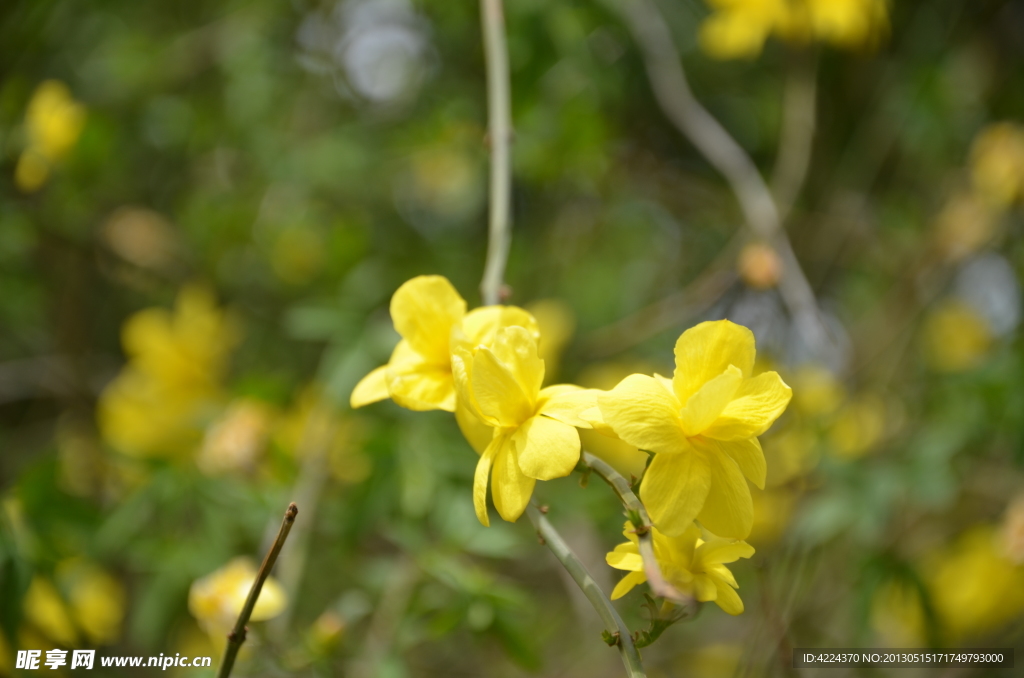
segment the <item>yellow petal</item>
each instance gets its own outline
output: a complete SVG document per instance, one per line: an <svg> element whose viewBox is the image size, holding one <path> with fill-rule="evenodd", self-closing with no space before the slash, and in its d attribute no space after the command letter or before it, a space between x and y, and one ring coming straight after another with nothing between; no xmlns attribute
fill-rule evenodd
<svg viewBox="0 0 1024 678"><path fill-rule="evenodd" d="M493 462L501 447L507 443L509 437L502 435L496 435L480 456L474 475L473 496L474 508L479 521L485 526L489 526L489 519L486 500L488 480Z"/></svg>
<svg viewBox="0 0 1024 678"><path fill-rule="evenodd" d="M647 581L645 573L642 571L637 572L630 572L623 577L615 586L610 596L610 600L615 600L620 598L633 589L636 585L641 584Z"/></svg>
<svg viewBox="0 0 1024 678"><path fill-rule="evenodd" d="M580 459L580 441L578 433L574 427L543 416L533 416L518 428L512 439L516 447L520 469L526 476L539 480L549 480L570 475Z"/></svg>
<svg viewBox="0 0 1024 678"><path fill-rule="evenodd" d="M643 562L636 544L632 542L627 542L622 544L617 545L613 551L606 554L606 561L609 566L617 569L635 571L641 571L643 568Z"/></svg>
<svg viewBox="0 0 1024 678"><path fill-rule="evenodd" d="M711 485L702 509L697 517L705 527L719 536L742 539L749 535L753 524L753 507L749 488L745 479L737 464L732 458L713 449L707 449L707 456L711 472Z"/></svg>
<svg viewBox="0 0 1024 678"><path fill-rule="evenodd" d="M716 586L716 596L714 599L716 603L722 610L731 615L740 615L744 610L744 605L737 592L726 583L715 582Z"/></svg>
<svg viewBox="0 0 1024 678"><path fill-rule="evenodd" d="M411 346L418 353L430 362L445 363L448 358L450 337L453 326L461 322L466 312L466 303L447 279L441 276L432 275L413 278L398 288L391 300L390 310L395 329Z"/></svg>
<svg viewBox="0 0 1024 678"><path fill-rule="evenodd" d="M474 348L479 345L490 345L495 339L498 331L506 327L517 326L525 328L538 343L541 338L537 322L530 313L519 307L494 305L477 308L467 314L461 323L462 337Z"/></svg>
<svg viewBox="0 0 1024 678"><path fill-rule="evenodd" d="M755 356L755 342L753 334L749 329L726 320L702 322L683 333L675 345L675 356L676 368L673 379L673 387L680 402L685 403L706 383L725 372L730 365L737 367L744 378L751 377Z"/></svg>
<svg viewBox="0 0 1024 678"><path fill-rule="evenodd" d="M743 541L728 539L715 539L700 545L698 558L706 566L734 562L741 558L750 558L755 552L751 545Z"/></svg>
<svg viewBox="0 0 1024 678"><path fill-rule="evenodd" d="M484 420L497 426L508 427L517 426L533 415L533 404L517 379L513 369L500 360L489 347L481 347L473 358L469 376L473 400Z"/></svg>
<svg viewBox="0 0 1024 678"><path fill-rule="evenodd" d="M490 426L473 413L466 405L462 399L457 401L455 412L455 419L463 435L477 453L481 455L494 436L496 429Z"/></svg>
<svg viewBox="0 0 1024 678"><path fill-rule="evenodd" d="M602 392L595 389L584 389L571 385L556 385L543 389L538 400L537 408L540 413L569 425L582 428L591 428L590 422L581 415L585 412L595 408L598 395Z"/></svg>
<svg viewBox="0 0 1024 678"><path fill-rule="evenodd" d="M636 374L623 379L613 390L598 395L598 405L605 423L609 425L621 439L640 449L658 453L676 454L687 448L678 412L681 408L678 402L652 377Z"/></svg>
<svg viewBox="0 0 1024 678"><path fill-rule="evenodd" d="M659 531L668 536L678 536L689 528L704 504L710 488L711 476L709 462L703 452L692 447L678 454L656 454L641 483L640 497Z"/></svg>
<svg viewBox="0 0 1024 678"><path fill-rule="evenodd" d="M731 441L758 436L764 433L783 412L791 399L792 391L782 380L776 372L771 371L745 381L737 392L735 399L726 406L721 415L703 434L708 437L720 440Z"/></svg>
<svg viewBox="0 0 1024 678"><path fill-rule="evenodd" d="M386 379L387 365L376 368L365 376L354 388L350 397L350 406L355 409L386 399L390 397Z"/></svg>
<svg viewBox="0 0 1024 678"><path fill-rule="evenodd" d="M694 394L690 397L680 414L683 429L687 436L695 436L701 433L718 418L738 390L743 380L743 376L739 368L731 365L724 372L706 383Z"/></svg>
<svg viewBox="0 0 1024 678"><path fill-rule="evenodd" d="M599 407L595 406L580 412L579 418L600 434L609 438L618 439L618 435L614 431L604 420Z"/></svg>
<svg viewBox="0 0 1024 678"><path fill-rule="evenodd" d="M735 461L746 478L756 485L760 489L764 489L767 468L764 454L757 438L750 438L731 441L720 441L708 438L702 438L702 444L706 449L715 451L715 453L726 454Z"/></svg>
<svg viewBox="0 0 1024 678"><path fill-rule="evenodd" d="M495 459L492 474L492 497L495 508L503 519L510 522L515 522L524 511L532 495L536 480L523 474L520 469L515 446L511 441L505 438L507 442L501 446Z"/></svg>
<svg viewBox="0 0 1024 678"><path fill-rule="evenodd" d="M698 601L705 602L716 600L718 591L714 581L706 574L701 573L695 574L693 582L694 588L694 594Z"/></svg>
<svg viewBox="0 0 1024 678"><path fill-rule="evenodd" d="M389 368L387 372L387 384L392 400L401 406L414 411L426 411L439 409L451 412L455 411L456 395L451 369L424 362L417 365L403 365L402 369Z"/></svg>
<svg viewBox="0 0 1024 678"><path fill-rule="evenodd" d="M511 326L498 331L491 346L495 357L508 367L530 402L532 407L538 398L545 372L544 362L539 357L536 338L523 327Z"/></svg>

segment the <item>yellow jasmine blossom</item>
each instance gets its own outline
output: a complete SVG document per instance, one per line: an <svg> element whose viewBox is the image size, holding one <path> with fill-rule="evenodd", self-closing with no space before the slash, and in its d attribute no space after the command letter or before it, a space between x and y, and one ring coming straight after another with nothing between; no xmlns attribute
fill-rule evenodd
<svg viewBox="0 0 1024 678"><path fill-rule="evenodd" d="M257 401L243 399L232 403L221 417L207 431L196 460L197 465L202 472L208 475L218 475L224 473L248 473L254 470L257 461L265 446L273 419L273 413L269 406Z"/></svg>
<svg viewBox="0 0 1024 678"><path fill-rule="evenodd" d="M180 292L174 313L158 308L142 310L127 321L122 331L122 342L130 362L106 388L101 396L98 408L99 426L104 439L124 454L143 457L168 456L190 449L197 442L209 411L216 409L221 398L221 382L230 354L240 335L232 318L217 308L211 295L200 287L187 287Z"/></svg>
<svg viewBox="0 0 1024 678"><path fill-rule="evenodd" d="M657 527L668 536L680 536L696 518L716 534L743 539L750 533L753 520L751 495L744 476L763 489L766 475L765 459L757 437L765 432L787 407L793 392L774 371L752 376L756 343L749 329L724 320L702 323L682 334L675 346L676 369L672 381L660 376L630 375L610 391L597 396L600 419L622 439L636 447L655 454L641 484L640 495Z"/></svg>
<svg viewBox="0 0 1024 678"><path fill-rule="evenodd" d="M737 615L743 612L744 606L736 590L738 585L732 573L725 565L753 555L755 549L743 541L718 537L706 531L702 531L692 522L678 537L668 537L653 527L653 542L656 559L666 580L680 591L692 595L700 602L713 601L728 614ZM638 540L632 523L626 522L623 533L629 541L619 545L606 556L606 563L615 568L630 572L618 582L611 595L611 599L619 599L635 586L646 581L642 558L639 552Z"/></svg>
<svg viewBox="0 0 1024 678"><path fill-rule="evenodd" d="M882 397L876 394L865 394L857 397L843 407L832 424L828 435L832 445L831 449L835 456L845 459L856 459L870 451L885 436L887 425L887 411L891 409Z"/></svg>
<svg viewBox="0 0 1024 678"><path fill-rule="evenodd" d="M56 571L58 581L68 593L69 610L72 617L90 644L97 645L111 644L119 638L125 613L127 596L122 584L110 574L81 558L71 558L58 564Z"/></svg>
<svg viewBox="0 0 1024 678"><path fill-rule="evenodd" d="M576 325L575 315L569 305L558 299L542 299L528 305L527 310L537 321L540 337L538 341L539 354L546 367L546 379L550 381L557 376L563 351L572 338Z"/></svg>
<svg viewBox="0 0 1024 678"><path fill-rule="evenodd" d="M971 369L979 365L984 359L992 343L992 334L987 322L972 307L959 300L953 299L940 303L926 318L923 328L924 352L927 361L932 368L940 372L959 372Z"/></svg>
<svg viewBox="0 0 1024 678"><path fill-rule="evenodd" d="M594 406L594 392L569 385L557 385L541 389L545 369L544 362L539 358L536 339L530 331L520 326L499 328L491 345L478 345L474 351L460 345L454 348L452 363L460 400L474 417L492 430L492 439L481 454L474 477L474 504L478 519L485 525L490 525L485 502L489 475L494 506L503 519L515 522L525 509L537 480L548 480L569 475L577 464L580 454L580 440L576 427L588 428L589 424L578 416L580 411Z"/></svg>
<svg viewBox="0 0 1024 678"><path fill-rule="evenodd" d="M711 56L722 59L753 58L760 54L767 39L773 34L791 42L803 43L812 40L825 41L847 49L872 44L887 29L888 23L886 0L707 0L713 11L701 27L700 42L703 49Z"/></svg>
<svg viewBox="0 0 1024 678"><path fill-rule="evenodd" d="M441 276L419 276L404 283L391 298L390 311L394 326L402 339L395 348L387 365L375 369L360 381L351 394L350 403L355 409L390 397L397 405L417 411L442 409L453 413L456 408L456 395L451 366L451 344L453 332L461 332L469 344L485 343L486 337L503 324L519 324L536 331L536 322L522 308L494 306L478 309L467 315L465 302L447 279Z"/></svg>
<svg viewBox="0 0 1024 678"><path fill-rule="evenodd" d="M204 630L211 634L225 632L235 623L257 574L257 570L252 560L245 557L238 557L212 573L195 581L190 588L188 599L188 609ZM287 598L280 584L272 577L268 577L264 583L251 616L251 621L262 621L270 619L281 613L287 605Z"/></svg>
<svg viewBox="0 0 1024 678"><path fill-rule="evenodd" d="M22 191L31 192L39 189L46 181L54 164L66 156L77 141L84 126L85 110L81 104L74 100L66 84L55 80L46 80L37 87L27 107L25 122L28 145L19 158L15 173L16 184Z"/></svg>
<svg viewBox="0 0 1024 678"><path fill-rule="evenodd" d="M37 574L32 580L23 600L23 613L29 623L49 639L63 646L77 646L78 635L64 600L52 582Z"/></svg>
<svg viewBox="0 0 1024 678"><path fill-rule="evenodd" d="M990 204L996 207L1005 208L1024 195L1024 127L1008 122L991 124L979 133L972 146L970 164L972 183L979 194Z"/></svg>

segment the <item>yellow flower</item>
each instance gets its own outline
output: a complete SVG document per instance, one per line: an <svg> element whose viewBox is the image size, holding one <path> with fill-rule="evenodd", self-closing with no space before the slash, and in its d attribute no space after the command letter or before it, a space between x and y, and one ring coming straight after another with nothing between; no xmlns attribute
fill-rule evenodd
<svg viewBox="0 0 1024 678"><path fill-rule="evenodd" d="M930 313L924 324L923 333L925 356L930 366L939 372L960 372L974 368L982 362L992 343L992 334L987 322L971 307L959 300L950 300L942 303Z"/></svg>
<svg viewBox="0 0 1024 678"><path fill-rule="evenodd" d="M738 585L731 572L724 564L753 556L754 549L746 542L718 537L706 531L702 531L692 522L678 537L668 537L653 527L653 542L656 559L666 580L678 590L692 595L700 602L713 601L728 614L737 615L743 612L744 606L736 591ZM618 582L611 595L611 599L619 599L635 586L646 581L636 535L632 523L626 522L623 533L629 541L619 545L606 556L606 563L615 568L630 572Z"/></svg>
<svg viewBox="0 0 1024 678"><path fill-rule="evenodd" d="M447 279L441 276L419 276L404 283L391 298L390 311L394 326L402 339L395 348L387 365L375 369L360 381L351 394L351 407L357 408L389 398L401 406L415 411L440 410L454 412L456 408L456 395L451 366L451 344L453 332L461 332L470 344L485 343L487 333L493 334L497 327L514 324L523 326L536 332L536 322L522 308L497 306L480 308L467 315L465 302Z"/></svg>
<svg viewBox="0 0 1024 678"><path fill-rule="evenodd" d="M201 288L187 287L181 291L173 314L163 309L146 309L131 317L123 328L122 341L130 362L102 393L98 408L99 426L104 439L124 454L143 457L170 456L193 447L198 440L209 411L217 407L221 397L221 381L230 352L238 341L238 331L232 319L217 309L211 295Z"/></svg>
<svg viewBox="0 0 1024 678"><path fill-rule="evenodd" d="M886 432L888 407L884 399L874 393L857 397L841 409L829 432L829 436L835 456L845 459L856 459L868 452L883 438Z"/></svg>
<svg viewBox="0 0 1024 678"><path fill-rule="evenodd" d="M561 300L555 299L542 299L528 305L527 310L536 320L539 327L540 338L538 342L539 355L545 363L546 369L546 378L550 381L557 375L563 351L571 339L575 330L576 318L570 306Z"/></svg>
<svg viewBox="0 0 1024 678"><path fill-rule="evenodd" d="M272 421L273 414L269 407L259 402L242 399L229 406L226 411L207 431L196 460L197 465L202 472L209 475L215 475L234 472L245 473L251 472L264 448Z"/></svg>
<svg viewBox="0 0 1024 678"><path fill-rule="evenodd" d="M822 416L834 413L846 397L846 391L841 381L829 370L823 366L814 364L807 364L799 368L792 376L792 382L795 390L793 403L798 412L812 416Z"/></svg>
<svg viewBox="0 0 1024 678"><path fill-rule="evenodd" d="M998 212L984 199L978 196L977 192L960 191L952 195L936 218L935 227L935 244L944 256L951 261L959 261L985 246L993 237L996 231Z"/></svg>
<svg viewBox="0 0 1024 678"><path fill-rule="evenodd" d="M326 451L328 467L335 479L344 483L359 483L366 479L372 471L372 462L362 448L364 429L363 422L352 416L341 416L336 407L324 394L321 386L314 384L305 388L290 411L276 428L275 439L279 445L298 459L305 459L307 455L318 450Z"/></svg>
<svg viewBox="0 0 1024 678"><path fill-rule="evenodd" d="M57 589L49 579L36 575L32 580L23 600L23 610L26 620L49 639L63 646L77 646L78 635L64 601Z"/></svg>
<svg viewBox="0 0 1024 678"><path fill-rule="evenodd" d="M126 593L121 582L97 566L79 558L71 558L58 564L56 572L58 580L68 592L68 600L71 615L87 640L94 645L104 645L114 643L120 636L126 605Z"/></svg>
<svg viewBox="0 0 1024 678"><path fill-rule="evenodd" d="M931 555L925 565L925 580L931 595L933 608L945 631L954 639L978 636L998 628L1024 611L1024 567L1017 566L1003 552L995 528L988 525L979 525L969 530L950 545Z"/></svg>
<svg viewBox="0 0 1024 678"><path fill-rule="evenodd" d="M845 48L854 48L874 43L888 28L888 18L885 0L707 0L714 10L701 27L700 40L702 48L711 56L722 59L753 58L760 54L768 37L773 34L790 42L803 43L813 40L825 41Z"/></svg>
<svg viewBox="0 0 1024 678"><path fill-rule="evenodd" d="M25 123L28 146L20 156L15 172L15 182L22 191L31 192L40 188L47 179L54 164L65 157L77 141L84 126L85 108L74 100L66 84L55 80L46 80L37 87L27 107Z"/></svg>
<svg viewBox="0 0 1024 678"><path fill-rule="evenodd" d="M660 376L630 375L612 390L598 396L600 419L623 440L655 455L643 479L639 493L657 527L668 536L680 536L696 518L715 534L742 539L750 533L753 519L751 496L744 476L763 489L766 475L765 459L757 437L766 431L788 406L792 391L774 371L751 377L755 356L755 339L749 329L724 320L702 323L684 332L675 346L676 369L672 381Z"/></svg>
<svg viewBox="0 0 1024 678"><path fill-rule="evenodd" d="M1001 208L1008 206L1024 195L1024 127L1006 122L991 124L979 133L972 146L970 164L972 182L979 194L991 205Z"/></svg>
<svg viewBox="0 0 1024 678"><path fill-rule="evenodd" d="M1010 504L1007 509L1002 526L1002 535L1003 553L1013 562L1018 565L1024 565L1024 493L1016 497Z"/></svg>
<svg viewBox="0 0 1024 678"><path fill-rule="evenodd" d="M537 342L532 333L523 327L514 326L498 329L491 345L478 345L474 351L463 345L455 346L452 363L460 400L477 419L492 430L492 438L479 459L474 478L474 504L477 516L483 525L489 525L486 503L487 483L490 474L494 506L503 519L515 522L525 509L537 480L548 480L570 474L580 458L580 440L576 427L588 428L589 424L579 417L580 411L594 406L594 392L569 385L557 385L542 389L545 367L537 352Z"/></svg>
<svg viewBox="0 0 1024 678"><path fill-rule="evenodd" d="M247 557L238 557L212 573L193 582L189 592L188 601L189 610L206 632L211 634L225 632L235 623L258 573L254 563ZM251 621L262 621L270 619L281 613L287 605L287 598L279 583L272 577L268 577L264 583L251 616Z"/></svg>

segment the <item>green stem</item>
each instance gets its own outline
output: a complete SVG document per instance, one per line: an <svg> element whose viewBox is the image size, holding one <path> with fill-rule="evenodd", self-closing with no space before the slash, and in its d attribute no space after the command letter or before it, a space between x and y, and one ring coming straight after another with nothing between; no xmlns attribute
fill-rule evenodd
<svg viewBox="0 0 1024 678"><path fill-rule="evenodd" d="M692 597L682 593L665 580L655 556L653 541L653 524L643 504L632 490L628 481L611 466L596 456L584 451L582 457L584 464L608 483L619 498L625 508L634 527L638 538L638 545L649 587L654 595L684 606L691 605L694 601Z"/></svg>
<svg viewBox="0 0 1024 678"><path fill-rule="evenodd" d="M226 678L230 675L238 653L246 638L247 629L246 627L257 601L263 585L269 575L286 540L298 513L298 509L295 503L290 503L287 509L281 526L274 543L264 559L233 629L228 635L228 641L224 657L218 672L218 678Z"/></svg>
<svg viewBox="0 0 1024 678"><path fill-rule="evenodd" d="M510 243L511 209L511 149L512 135L510 77L502 0L481 0L481 12L486 68L488 111L488 135L491 153L489 188L489 236L486 263L480 287L483 305L491 305L500 303Z"/></svg>
<svg viewBox="0 0 1024 678"><path fill-rule="evenodd" d="M640 655L629 630L617 612L583 564L545 517L534 505L528 505L527 514L545 545L549 548L584 594L602 619L608 633L615 639L629 678L646 678Z"/></svg>

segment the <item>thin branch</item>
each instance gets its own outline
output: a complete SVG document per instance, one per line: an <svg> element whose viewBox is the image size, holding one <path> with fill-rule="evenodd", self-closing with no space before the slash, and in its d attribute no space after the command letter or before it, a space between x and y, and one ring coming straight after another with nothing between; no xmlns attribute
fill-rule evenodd
<svg viewBox="0 0 1024 678"><path fill-rule="evenodd" d="M588 452L583 452L582 458L584 463L605 481L613 490L619 498L634 525L638 539L638 545L649 587L654 595L687 607L695 601L691 596L684 594L671 585L663 576L655 555L653 543L653 526L645 507L632 490L628 481L612 467L601 459Z"/></svg>
<svg viewBox="0 0 1024 678"><path fill-rule="evenodd" d="M542 513L531 503L526 510L529 518L544 544L549 548L590 602L601 618L609 635L614 638L629 678L646 678L639 653L635 646L631 633L611 603L582 563Z"/></svg>
<svg viewBox="0 0 1024 678"><path fill-rule="evenodd" d="M263 561L234 627L227 637L228 641L224 657L218 672L218 678L226 678L230 675L238 653L246 638L247 625L257 601L264 583L271 571L286 540L298 513L297 505L293 502L289 504L276 539Z"/></svg>
<svg viewBox="0 0 1024 678"><path fill-rule="evenodd" d="M813 291L782 228L779 212L767 185L750 157L725 129L699 102L692 93L669 29L656 4L651 0L601 0L623 18L642 54L655 97L668 118L726 179L738 201L748 227L755 236L774 245L782 261L784 273L778 287L781 296L793 317L795 324L809 346L815 348L825 346L828 332L821 320Z"/></svg>
<svg viewBox="0 0 1024 678"><path fill-rule="evenodd" d="M780 222L785 221L806 179L809 166L816 126L817 70L817 53L810 54L802 51L795 55L797 62L793 65L787 78L783 98L783 120L778 153L772 175L772 189L778 209Z"/></svg>
<svg viewBox="0 0 1024 678"><path fill-rule="evenodd" d="M483 305L492 305L500 302L510 244L511 210L511 149L512 135L510 79L502 0L481 0L481 10L486 66L488 109L488 135L491 154L489 188L489 234L487 256L480 288Z"/></svg>

